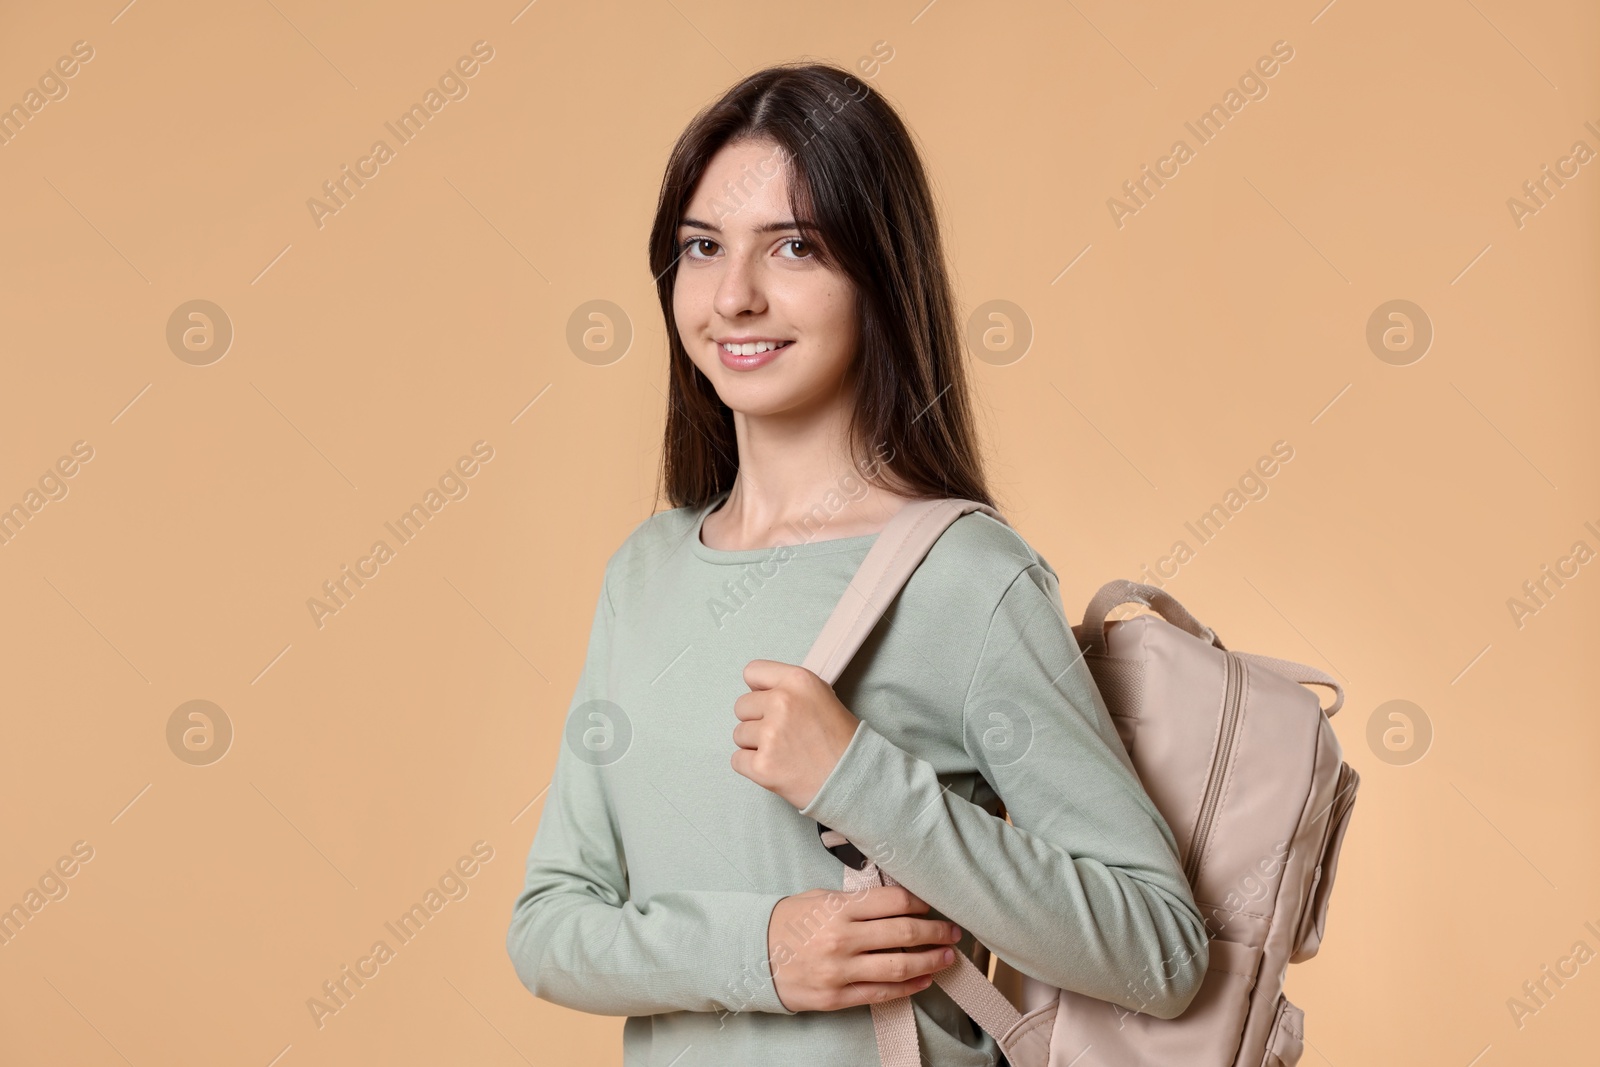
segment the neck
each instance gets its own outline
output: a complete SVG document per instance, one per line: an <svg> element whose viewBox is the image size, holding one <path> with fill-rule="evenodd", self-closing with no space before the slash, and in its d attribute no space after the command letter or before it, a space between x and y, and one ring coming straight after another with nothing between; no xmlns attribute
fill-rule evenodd
<svg viewBox="0 0 1600 1067"><path fill-rule="evenodd" d="M879 528L903 502L903 498L869 483L867 476L882 477L892 456L881 454L855 459L848 445L849 408L843 402L821 405L806 413L788 412L772 415L734 414L740 466L725 503L718 510L721 539L738 544L766 544L774 541L802 541L832 539Z"/></svg>

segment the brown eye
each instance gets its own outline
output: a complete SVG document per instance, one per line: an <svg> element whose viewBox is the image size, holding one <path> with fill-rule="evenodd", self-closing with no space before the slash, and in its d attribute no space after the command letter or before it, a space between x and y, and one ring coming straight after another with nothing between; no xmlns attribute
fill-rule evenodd
<svg viewBox="0 0 1600 1067"><path fill-rule="evenodd" d="M710 245L715 246L716 242L706 238L689 238L682 244L686 255L691 259L706 258L697 254L691 254L698 251L701 246Z"/></svg>
<svg viewBox="0 0 1600 1067"><path fill-rule="evenodd" d="M789 247L798 245L810 248L810 243L803 239L791 239L784 242L784 247ZM812 253L808 252L806 255L792 257L801 259L806 258L811 258Z"/></svg>

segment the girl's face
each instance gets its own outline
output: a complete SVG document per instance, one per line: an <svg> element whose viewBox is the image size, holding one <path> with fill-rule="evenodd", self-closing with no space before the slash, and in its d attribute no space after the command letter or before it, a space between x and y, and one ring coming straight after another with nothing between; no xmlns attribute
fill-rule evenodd
<svg viewBox="0 0 1600 1067"><path fill-rule="evenodd" d="M713 157L678 227L678 262L672 302L681 340L692 362L712 383L724 404L744 415L798 414L838 398L858 345L853 283L844 275L815 259L813 247L795 226L788 204L788 174L781 149L770 141L727 144ZM734 355L722 343L744 342L743 353L758 339L784 344L775 354Z"/></svg>

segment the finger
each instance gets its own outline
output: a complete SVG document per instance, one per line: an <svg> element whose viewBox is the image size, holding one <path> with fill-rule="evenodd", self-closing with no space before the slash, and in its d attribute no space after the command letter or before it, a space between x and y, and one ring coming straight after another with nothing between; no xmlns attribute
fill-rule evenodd
<svg viewBox="0 0 1600 1067"><path fill-rule="evenodd" d="M904 982L857 982L847 985L840 990L839 1008L853 1007L892 1000L911 995L928 988L932 981L930 977L924 976Z"/></svg>
<svg viewBox="0 0 1600 1067"><path fill-rule="evenodd" d="M849 945L859 952L887 949L952 944L960 940L959 928L953 923L943 920L919 919L906 915L850 923L847 928Z"/></svg>
<svg viewBox="0 0 1600 1067"><path fill-rule="evenodd" d="M844 910L849 918L858 920L875 919L893 915L920 914L929 910L929 905L903 886L871 886L861 897L848 903Z"/></svg>
<svg viewBox="0 0 1600 1067"><path fill-rule="evenodd" d="M735 714L739 719L748 721L762 718L764 714L763 701L758 693L752 692L738 697L734 702L733 709Z"/></svg>
<svg viewBox="0 0 1600 1067"><path fill-rule="evenodd" d="M733 739L739 748L753 750L760 748L761 726L759 722L744 721L737 724L733 731Z"/></svg>
<svg viewBox="0 0 1600 1067"><path fill-rule="evenodd" d="M954 961L954 949L946 947L912 952L893 951L865 953L852 957L846 966L846 977L854 983L901 983L942 970Z"/></svg>

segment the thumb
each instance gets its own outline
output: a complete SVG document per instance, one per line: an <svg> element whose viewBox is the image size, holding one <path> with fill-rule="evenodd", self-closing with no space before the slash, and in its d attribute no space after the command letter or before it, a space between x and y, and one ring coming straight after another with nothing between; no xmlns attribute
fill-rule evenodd
<svg viewBox="0 0 1600 1067"><path fill-rule="evenodd" d="M794 665L767 659L756 659L750 661L743 670L743 680L753 690L765 690L778 687L796 669Z"/></svg>

